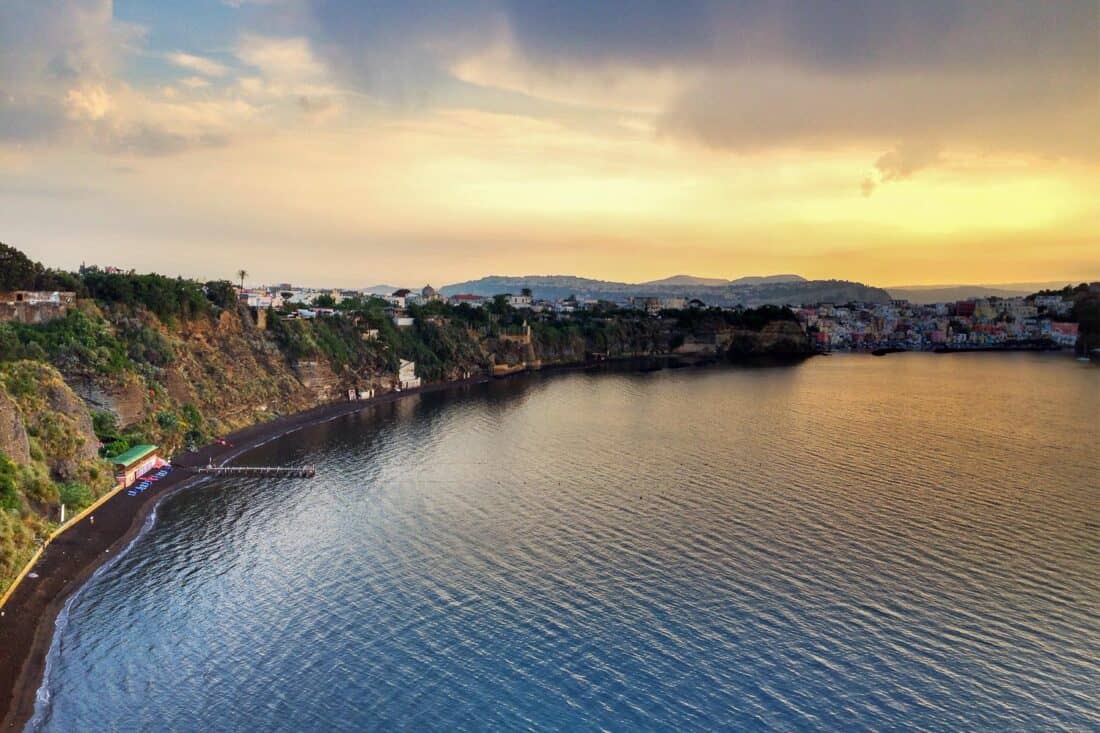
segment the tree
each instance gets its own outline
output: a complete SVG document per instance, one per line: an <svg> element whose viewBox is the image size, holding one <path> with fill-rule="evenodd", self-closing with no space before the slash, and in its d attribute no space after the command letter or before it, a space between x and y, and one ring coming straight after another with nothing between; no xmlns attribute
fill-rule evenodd
<svg viewBox="0 0 1100 733"><path fill-rule="evenodd" d="M231 282L224 280L210 281L205 284L204 290L208 299L216 305L224 309L234 308L237 301L237 295L232 286Z"/></svg>
<svg viewBox="0 0 1100 733"><path fill-rule="evenodd" d="M239 269L236 274L240 281L242 291L244 288L244 280L248 277L249 273L244 269Z"/></svg>
<svg viewBox="0 0 1100 733"><path fill-rule="evenodd" d="M532 289L528 287L521 288L521 295L530 298L533 294Z"/></svg>
<svg viewBox="0 0 1100 733"><path fill-rule="evenodd" d="M42 273L43 268L40 264L32 261L19 250L0 242L0 291L34 289L36 280Z"/></svg>

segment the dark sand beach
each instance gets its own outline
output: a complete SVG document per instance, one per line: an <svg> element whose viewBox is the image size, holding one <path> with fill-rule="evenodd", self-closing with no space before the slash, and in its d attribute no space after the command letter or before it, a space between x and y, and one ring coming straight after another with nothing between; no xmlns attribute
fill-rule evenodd
<svg viewBox="0 0 1100 733"><path fill-rule="evenodd" d="M139 533L158 503L165 497L199 480L188 468L224 463L255 446L306 426L405 397L487 381L487 376L429 385L417 389L389 393L367 400L332 403L244 428L225 436L230 446L214 444L173 457L174 470L148 490L134 497L121 490L93 512L52 541L31 570L37 577L23 579L5 605L0 622L0 730L19 730L32 715L57 617L69 597L85 583L99 567L123 550Z"/></svg>

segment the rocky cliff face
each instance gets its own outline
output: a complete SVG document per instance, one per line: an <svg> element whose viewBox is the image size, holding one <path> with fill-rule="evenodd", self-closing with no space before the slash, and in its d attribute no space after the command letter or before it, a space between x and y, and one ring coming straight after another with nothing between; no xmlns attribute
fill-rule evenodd
<svg viewBox="0 0 1100 733"><path fill-rule="evenodd" d="M110 412L115 415L120 425L126 427L138 424L147 413L147 404L148 390L143 380L132 374L123 374L108 378L97 378L84 374L71 374L66 376L66 381L74 392L93 410Z"/></svg>
<svg viewBox="0 0 1100 733"><path fill-rule="evenodd" d="M780 360L805 358L814 355L813 345L807 334L797 322L789 321L777 321L766 324L758 331L739 329L734 332L727 351L727 357L732 361L739 361L759 359L773 359Z"/></svg>
<svg viewBox="0 0 1100 733"><path fill-rule="evenodd" d="M691 344L709 344L708 359L724 353L733 360L761 357L788 359L812 354L811 343L797 323L783 320L779 311L742 317L710 313L688 313L658 319L634 312L585 313L562 319L512 312L471 315L460 311L421 312L412 328L396 329L380 312L352 311L335 318L309 321L275 319L265 331L249 313L231 303L161 320L145 307L87 301L52 333L59 338L43 341L47 347L0 363L0 450L20 464L17 511L0 512L0 579L33 550L33 540L51 526L62 493L80 489L85 505L111 485L110 467L98 457L100 442L112 454L144 441L156 443L166 455L241 427L345 397L347 388L393 390L399 359L411 359L424 382L452 381L489 372L494 364L515 367L579 363L592 360L665 355Z"/></svg>
<svg viewBox="0 0 1100 733"><path fill-rule="evenodd" d="M180 425L182 412L189 411L192 421L201 418L201 425L190 425L197 437L208 437L261 421L272 415L297 411L336 397L336 379L326 361L316 365L314 374L299 374L268 333L256 327L246 313L226 311L167 326L147 311L106 315L118 332L127 335L135 369L111 376L78 374L66 376L77 391L94 409L113 413L122 429L135 429L170 452L184 446L189 440Z"/></svg>
<svg viewBox="0 0 1100 733"><path fill-rule="evenodd" d="M16 402L9 396L4 388L0 385L0 452L19 465L30 462L30 446L24 425L22 412Z"/></svg>
<svg viewBox="0 0 1100 733"><path fill-rule="evenodd" d="M4 365L2 373L6 389L21 416L28 443L27 462L34 457L29 444L32 439L40 449L41 457L52 476L63 481L84 479L89 472L99 474L98 470L92 471L98 460L99 443L87 405L69 386L53 367L39 362L23 361Z"/></svg>
<svg viewBox="0 0 1100 733"><path fill-rule="evenodd" d="M225 311L216 318L197 319L184 325L175 332L160 327L175 352L173 364L154 375L153 381L165 390L171 402L177 405L192 404L200 411L215 430L226 431L253 423L273 413L284 413L304 409L334 396L306 385L274 342L265 332L257 328L245 313ZM319 369L323 371L329 365L323 364Z"/></svg>

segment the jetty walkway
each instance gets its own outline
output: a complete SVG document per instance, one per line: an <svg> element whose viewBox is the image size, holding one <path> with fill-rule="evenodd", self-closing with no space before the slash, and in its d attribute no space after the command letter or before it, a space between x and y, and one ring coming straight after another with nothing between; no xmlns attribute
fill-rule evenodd
<svg viewBox="0 0 1100 733"><path fill-rule="evenodd" d="M298 467L253 467L231 466L217 466L210 465L184 469L199 474L206 475L235 477L302 478L313 478L316 474L316 466Z"/></svg>

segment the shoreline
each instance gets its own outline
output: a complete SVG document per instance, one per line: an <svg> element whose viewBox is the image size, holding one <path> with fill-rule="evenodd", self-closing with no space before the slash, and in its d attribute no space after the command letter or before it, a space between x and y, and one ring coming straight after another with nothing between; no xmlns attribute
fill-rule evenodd
<svg viewBox="0 0 1100 733"><path fill-rule="evenodd" d="M211 444L172 457L174 470L150 490L131 498L121 490L50 543L32 568L40 577L26 579L13 591L0 616L0 730L21 730L32 717L56 629L56 620L66 604L103 566L131 544L163 500L206 479L203 475L190 473L185 469L205 466L209 460L221 465L252 449L302 429L408 397L477 385L517 376L579 371L613 370L634 364L642 371L721 365L744 367L792 364L787 360L760 363L728 362L721 360L686 363L667 355L650 355L543 365L542 369L495 377L485 374L461 380L438 382L407 390L390 392L365 400L328 403L242 428L225 436L233 446ZM809 360L815 353L792 363ZM649 368L657 362L663 362L657 369Z"/></svg>
<svg viewBox="0 0 1100 733"><path fill-rule="evenodd" d="M43 681L47 657L55 635L57 618L73 595L88 582L97 571L133 543L161 501L206 479L187 470L206 465L209 460L221 465L258 446L304 428L408 397L487 383L493 377L479 376L467 379L434 383L410 390L389 392L370 399L329 403L242 428L225 436L233 447L212 444L171 457L174 470L151 489L132 498L120 490L88 516L71 525L47 546L31 569L40 577L24 579L11 594L0 618L0 730L21 730L34 715L37 693ZM585 368L585 364L561 365L558 369Z"/></svg>
<svg viewBox="0 0 1100 733"><path fill-rule="evenodd" d="M665 356L633 356L602 360L553 363L501 377L483 374L465 379L438 382L411 389L389 392L364 400L332 402L241 428L224 436L233 446L212 443L171 457L172 472L150 490L133 497L120 490L88 516L71 525L45 548L31 569L40 577L24 579L9 597L0 615L0 731L22 730L34 715L38 690L44 681L47 659L56 631L56 621L70 599L103 567L134 541L161 501L206 479L203 475L190 473L186 469L204 466L210 461L221 465L250 450L294 432L376 406L392 403L408 397L466 387L524 375L604 369L669 357Z"/></svg>

